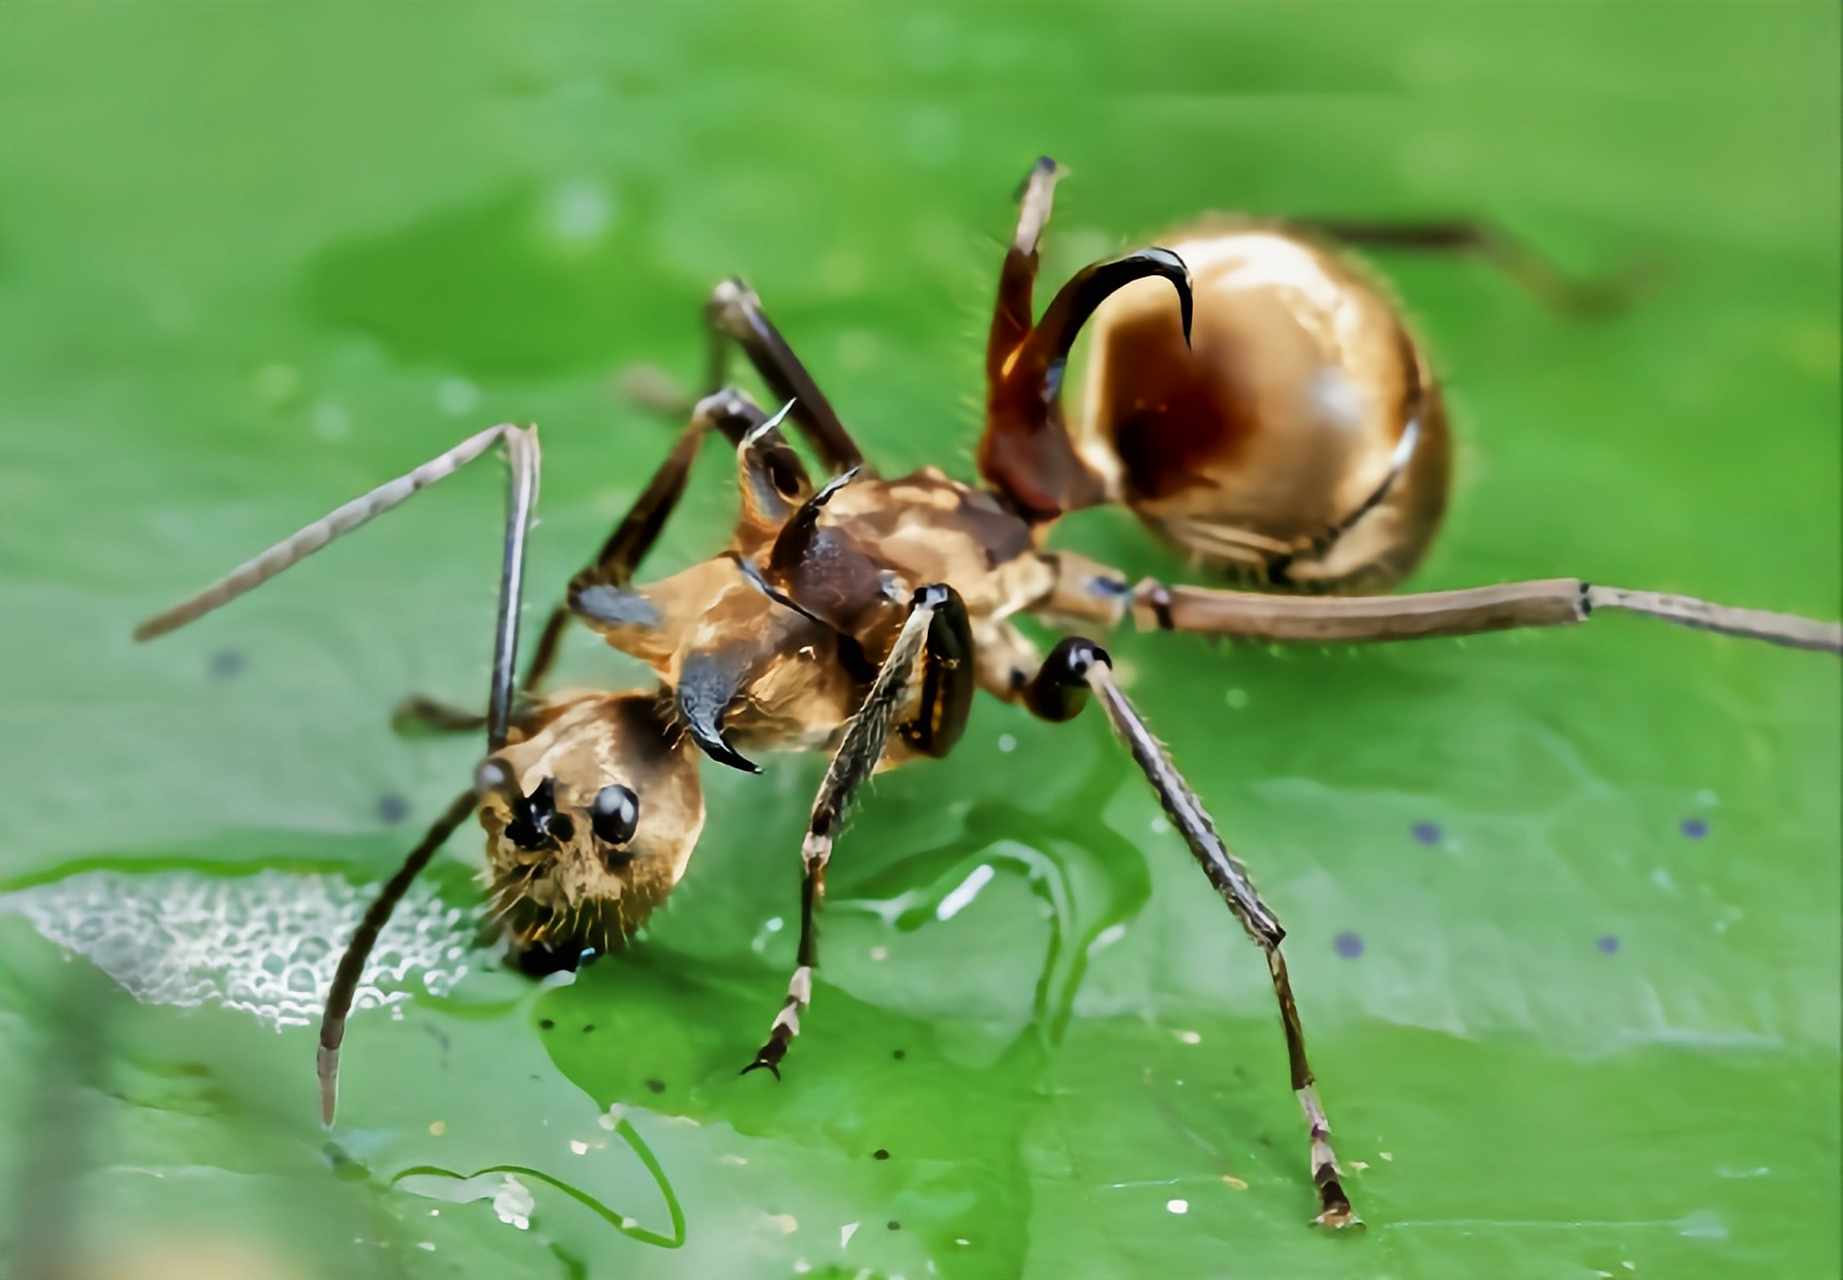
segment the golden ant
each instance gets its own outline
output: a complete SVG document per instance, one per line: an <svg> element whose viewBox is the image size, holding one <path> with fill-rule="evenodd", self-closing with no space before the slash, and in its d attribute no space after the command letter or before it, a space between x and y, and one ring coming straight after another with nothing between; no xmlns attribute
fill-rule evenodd
<svg viewBox="0 0 1843 1280"><path fill-rule="evenodd" d="M778 1072L811 999L825 870L852 795L874 771L950 751L963 731L975 687L1062 722L1095 697L1219 895L1266 956L1281 1013L1294 1089L1307 1119L1321 1224L1356 1222L1341 1182L1281 948L1284 930L1118 682L1100 644L1071 634L1042 657L1012 619L1031 614L1068 629L1115 627L1129 611L1141 627L1274 641L1380 641L1579 623L1601 607L1645 612L1680 624L1797 647L1843 652L1843 627L1564 578L1416 595L1373 595L1413 570L1439 527L1449 484L1449 437L1439 386L1392 304L1305 228L1215 220L1076 273L1037 319L1031 298L1058 168L1045 159L1028 175L991 322L979 486L929 468L892 480L878 476L746 284L726 280L710 297L714 389L733 343L785 406L771 417L733 388L708 394L626 517L551 614L522 682L515 678L525 539L539 477L536 429L497 425L314 523L135 632L143 641L194 621L503 442L512 468L489 710L485 718L414 699L400 714L438 728L487 731L486 760L377 897L342 958L325 1010L318 1052L323 1114L332 1123L339 1047L362 965L396 903L442 844L473 813L486 829L491 912L526 970L572 969L583 955L621 946L682 879L705 821L698 757L755 773L743 750L824 750L831 756L804 841L798 964L765 1043L745 1069ZM1119 572L1048 545L1060 515L1104 502L1121 502L1164 538L1257 591L1127 582ZM704 438L714 428L735 448L741 510L725 552L659 582L636 586L635 575L677 503ZM544 681L572 618L657 671L657 690L544 692ZM1410 228L1321 224L1319 231L1347 240L1487 252L1551 300L1593 302L1505 242L1459 223ZM1063 416L1061 385L1071 346L1085 326L1093 337L1086 397L1074 427ZM791 421L828 475L817 485L780 431Z"/></svg>

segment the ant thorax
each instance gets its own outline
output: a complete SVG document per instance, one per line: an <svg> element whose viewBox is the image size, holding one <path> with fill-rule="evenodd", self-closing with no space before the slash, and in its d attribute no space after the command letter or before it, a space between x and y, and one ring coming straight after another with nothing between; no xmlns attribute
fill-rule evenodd
<svg viewBox="0 0 1843 1280"><path fill-rule="evenodd" d="M722 752L828 748L855 712L902 625L914 591L928 583L945 583L963 600L970 628L974 674L980 687L1011 700L1040 659L1011 621L1019 612L1040 611L1059 593L1058 557L1041 552L1033 528L990 494L927 468L899 479L858 478L810 501L811 517L800 530L791 516L768 544L753 536L754 553L738 548L652 584L631 588L600 587L577 596L576 611L614 647L651 665L677 694L681 717L710 755L731 764ZM1120 615L1116 590L1082 613L1111 622ZM889 765L907 755L901 742L891 742Z"/></svg>

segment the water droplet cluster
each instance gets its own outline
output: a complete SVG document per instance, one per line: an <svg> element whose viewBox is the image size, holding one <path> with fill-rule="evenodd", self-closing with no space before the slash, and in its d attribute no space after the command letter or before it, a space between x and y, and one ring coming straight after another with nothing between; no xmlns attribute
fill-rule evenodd
<svg viewBox="0 0 1843 1280"><path fill-rule="evenodd" d="M245 1011L275 1028L316 1023L342 952L376 890L336 876L264 870L248 876L217 877L186 871L134 874L117 871L86 872L0 897L0 910L18 911L49 941L85 955L138 999L148 1003L193 1006L211 1003ZM426 884L410 890L362 970L354 1011L395 1004L419 992L443 995L465 974L474 913L450 906Z"/></svg>

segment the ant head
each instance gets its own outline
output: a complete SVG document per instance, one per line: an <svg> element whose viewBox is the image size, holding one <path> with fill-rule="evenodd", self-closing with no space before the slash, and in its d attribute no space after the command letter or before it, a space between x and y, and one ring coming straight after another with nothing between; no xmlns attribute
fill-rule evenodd
<svg viewBox="0 0 1843 1280"><path fill-rule="evenodd" d="M574 958L620 946L667 896L683 874L703 826L704 810L694 755L660 715L657 698L651 693L588 697L550 704L528 725L525 736L483 762L477 774L481 822L487 831L492 913L512 932L514 948Z"/></svg>

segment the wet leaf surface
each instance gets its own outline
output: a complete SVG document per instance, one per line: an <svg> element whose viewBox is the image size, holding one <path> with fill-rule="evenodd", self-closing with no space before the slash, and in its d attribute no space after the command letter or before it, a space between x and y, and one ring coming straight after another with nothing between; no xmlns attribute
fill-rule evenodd
<svg viewBox="0 0 1843 1280"><path fill-rule="evenodd" d="M715 279L745 272L886 472L933 462L970 475L983 314L1018 177L1040 151L1069 163L1046 269L1053 275L1213 208L1361 217L1479 215L1584 274L1644 266L1652 282L1629 312L1590 322L1555 315L1482 263L1378 256L1448 380L1462 443L1454 509L1422 588L1560 575L1838 617L1838 25L1834 7L1170 6L877 10L836 7L250 7L160 5L0 9L0 706L9 753L1 793L0 1053L7 1161L15 1249L81 1247L93 1273L273 1276L1825 1276L1838 1271L1838 664L1618 617L1567 633L1284 654L1157 635L1111 641L1135 693L1287 924L1293 972L1364 1234L1319 1234L1265 973L1096 719L1050 727L983 700L955 757L881 778L839 848L816 1000L783 1082L738 1074L780 1000L793 947L798 841L820 762L777 758L764 777L711 776L711 822L691 872L641 948L544 987L496 971L483 951L442 995L403 968L409 999L353 1020L339 1127L316 1123L311 1032L204 998L228 965L279 957L281 987L322 960L316 922L381 877L467 774L471 743L393 738L388 708L409 691L470 702L484 690L501 496L492 467L461 477L196 629L139 649L131 625L298 524L493 420L539 421L547 466L531 574L541 609L636 492L675 432L618 394L634 364L696 375L699 301ZM1064 546L1170 579L1185 569L1122 516L1092 512L1058 531ZM732 499L722 465L707 466L652 569L680 567L718 546ZM453 841L421 910L440 954L467 943L476 843ZM249 904L252 885L282 901L272 948L171 925L200 903ZM619 686L639 675L577 636L566 675ZM193 976L143 993L185 1003L135 1003L100 972Z"/></svg>

